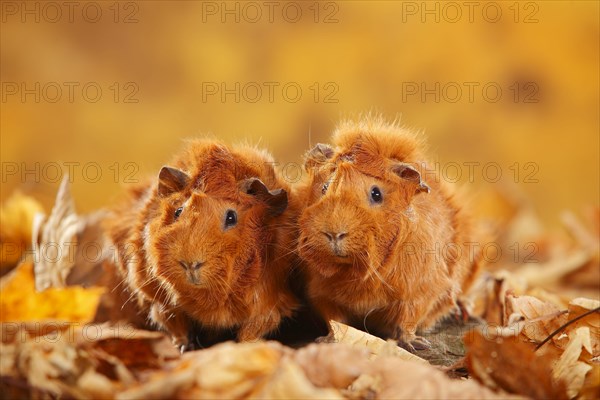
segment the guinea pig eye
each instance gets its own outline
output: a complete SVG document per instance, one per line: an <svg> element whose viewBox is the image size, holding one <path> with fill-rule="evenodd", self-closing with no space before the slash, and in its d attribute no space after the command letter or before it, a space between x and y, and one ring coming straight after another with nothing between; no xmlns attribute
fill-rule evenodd
<svg viewBox="0 0 600 400"><path fill-rule="evenodd" d="M174 219L177 220L177 219L181 214L183 210L183 207L180 207L176 209L174 213Z"/></svg>
<svg viewBox="0 0 600 400"><path fill-rule="evenodd" d="M374 203L381 203L383 200L383 196L379 187L375 186L374 185L371 189L370 194L371 201Z"/></svg>
<svg viewBox="0 0 600 400"><path fill-rule="evenodd" d="M233 210L227 210L225 217L225 228L229 228L235 226L237 223L237 213Z"/></svg>
<svg viewBox="0 0 600 400"><path fill-rule="evenodd" d="M325 183L322 188L322 191L321 191L323 195L326 193L329 186L329 183Z"/></svg>

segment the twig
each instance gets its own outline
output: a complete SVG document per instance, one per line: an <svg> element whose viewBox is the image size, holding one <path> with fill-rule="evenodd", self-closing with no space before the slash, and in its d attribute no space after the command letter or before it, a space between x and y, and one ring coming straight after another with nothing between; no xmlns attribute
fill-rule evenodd
<svg viewBox="0 0 600 400"><path fill-rule="evenodd" d="M600 307L596 308L588 311L575 318L574 319L567 322L561 326L553 332L545 339L535 347L536 352L539 348L540 348L546 343L553 337L557 334L563 330L568 326L585 317L594 313L594 312L598 312L600 311Z"/></svg>

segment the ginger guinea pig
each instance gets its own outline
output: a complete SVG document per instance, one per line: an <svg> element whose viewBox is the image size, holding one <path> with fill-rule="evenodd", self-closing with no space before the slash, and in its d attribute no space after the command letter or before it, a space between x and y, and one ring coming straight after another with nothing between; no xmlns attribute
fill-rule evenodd
<svg viewBox="0 0 600 400"><path fill-rule="evenodd" d="M285 284L291 264L287 241L293 240L287 227L292 225L287 188L274 171L272 158L265 152L248 147L229 148L215 141L201 140L189 143L185 151L169 165L162 168L156 180L133 188L128 199L115 209L106 223L108 232L118 251L118 264L125 283L151 321L170 334L175 345L184 349L192 347L187 337L192 324L198 324L204 329L234 331L239 341L258 339L277 328L282 318L290 316L298 302Z"/></svg>
<svg viewBox="0 0 600 400"><path fill-rule="evenodd" d="M308 296L325 319L331 319L374 330L378 334L396 339L404 347L410 350L428 347L428 341L415 335L417 331L431 326L456 304L457 296L470 285L476 273L480 255L467 245L474 240L469 220L448 187L432 169L428 169L422 150L423 144L418 137L394 124L388 124L380 118L369 117L358 122L343 122L332 135L333 146L319 144L306 155L305 168L308 174L298 190L303 196L306 206L299 219L300 234L297 252L306 263L308 280Z"/></svg>

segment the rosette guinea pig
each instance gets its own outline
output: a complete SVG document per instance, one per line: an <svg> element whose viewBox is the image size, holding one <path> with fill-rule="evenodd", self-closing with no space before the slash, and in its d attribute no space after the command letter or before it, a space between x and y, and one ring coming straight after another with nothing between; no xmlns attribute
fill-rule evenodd
<svg viewBox="0 0 600 400"><path fill-rule="evenodd" d="M299 219L300 231L298 253L305 262L308 279L308 296L325 319L331 319L370 329L383 336L396 339L404 347L411 350L428 347L428 341L416 335L417 331L430 327L456 304L457 296L470 285L476 274L481 256L472 245L474 232L469 219L452 190L426 162L420 137L392 123L386 123L381 117L369 117L356 122L348 121L339 125L332 138L332 146L320 144L307 153L305 160L305 179L298 189L306 206Z"/></svg>
<svg viewBox="0 0 600 400"><path fill-rule="evenodd" d="M290 265L290 251L293 205L288 198L289 190L276 173L272 157L265 152L249 147L228 147L213 140L197 140L189 143L184 151L168 166L163 166L156 179L131 188L128 199L115 208L106 223L107 230L118 251L118 266L128 289L151 321L170 334L175 345L184 349L192 346L187 338L192 323L208 329L234 331L239 341L258 339L277 328L282 318L290 316L298 302L286 284Z"/></svg>

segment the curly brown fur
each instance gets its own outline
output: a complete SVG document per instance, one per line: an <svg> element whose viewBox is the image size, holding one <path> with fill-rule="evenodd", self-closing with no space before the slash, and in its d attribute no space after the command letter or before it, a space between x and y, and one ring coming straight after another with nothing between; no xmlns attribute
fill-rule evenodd
<svg viewBox="0 0 600 400"><path fill-rule="evenodd" d="M275 172L272 158L265 152L246 146L231 148L213 140L190 141L182 153L173 160L172 167L163 167L157 179L143 183L131 189L128 198L114 209L105 226L118 251L120 272L133 298L154 323L168 332L177 346L188 346L188 332L193 322L207 328L235 330L238 340L255 340L276 329L283 317L290 316L297 303L285 282L291 265L292 220L298 212L294 201L288 198L289 190Z"/></svg>
<svg viewBox="0 0 600 400"><path fill-rule="evenodd" d="M394 124L386 123L381 117L370 117L357 122L343 122L333 134L333 146L319 144L307 154L305 164L307 175L299 190L306 206L299 220L300 232L298 253L307 264L309 296L325 318L370 327L386 336L395 338L408 347L419 344L415 331L431 326L454 306L458 295L470 285L477 271L480 255L468 244L474 241L472 228L468 217L451 190L427 164L422 149L424 145L420 137Z"/></svg>

